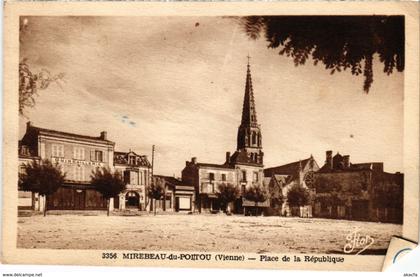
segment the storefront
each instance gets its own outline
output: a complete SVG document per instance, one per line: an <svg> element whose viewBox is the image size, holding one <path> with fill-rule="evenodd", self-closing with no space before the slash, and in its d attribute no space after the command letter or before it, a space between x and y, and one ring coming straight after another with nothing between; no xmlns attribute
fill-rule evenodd
<svg viewBox="0 0 420 277"><path fill-rule="evenodd" d="M47 210L107 210L107 201L99 192L92 188L89 188L89 186L65 184L59 188L57 192L47 197Z"/></svg>

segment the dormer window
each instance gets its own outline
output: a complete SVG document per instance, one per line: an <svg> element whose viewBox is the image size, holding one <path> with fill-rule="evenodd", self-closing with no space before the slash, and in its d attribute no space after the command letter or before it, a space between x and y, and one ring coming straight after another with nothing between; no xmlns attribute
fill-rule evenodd
<svg viewBox="0 0 420 277"><path fill-rule="evenodd" d="M134 156L129 156L129 164L132 165L136 165L136 157Z"/></svg>

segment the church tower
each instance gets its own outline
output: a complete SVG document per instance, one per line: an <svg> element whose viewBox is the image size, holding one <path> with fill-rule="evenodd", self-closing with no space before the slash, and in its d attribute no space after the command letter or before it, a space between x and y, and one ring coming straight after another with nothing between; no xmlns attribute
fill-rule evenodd
<svg viewBox="0 0 420 277"><path fill-rule="evenodd" d="M235 163L248 164L262 166L263 164L262 139L260 127L257 121L257 116L254 97L251 74L249 60L249 56L248 58L246 80L241 123L238 129L237 142L237 150L233 156L231 162Z"/></svg>

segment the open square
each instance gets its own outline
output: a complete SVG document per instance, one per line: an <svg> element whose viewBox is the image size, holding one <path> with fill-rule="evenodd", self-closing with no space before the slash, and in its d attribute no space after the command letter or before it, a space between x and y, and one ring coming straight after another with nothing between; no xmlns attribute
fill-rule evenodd
<svg viewBox="0 0 420 277"><path fill-rule="evenodd" d="M94 249L152 251L193 251L197 252L218 251L229 252L274 253L290 252L301 253L343 253L343 247L347 242L345 237L358 227L360 236L369 234L375 241L364 253L381 252L386 253L391 236L401 234L401 225L384 223L367 222L313 218L279 217L264 217L213 215L164 214L159 215L145 214L138 216L112 216L108 217L103 213L90 215L86 214L69 214L23 217L19 217L18 224L18 248L68 249Z"/></svg>

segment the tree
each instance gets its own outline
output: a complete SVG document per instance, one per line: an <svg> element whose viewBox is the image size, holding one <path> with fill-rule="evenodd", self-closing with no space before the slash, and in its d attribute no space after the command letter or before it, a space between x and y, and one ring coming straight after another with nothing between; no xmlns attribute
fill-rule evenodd
<svg viewBox="0 0 420 277"><path fill-rule="evenodd" d="M272 180L269 185L269 190L268 188L270 203L271 208L273 208L278 215L279 213L280 215L283 203L282 183L279 183Z"/></svg>
<svg viewBox="0 0 420 277"><path fill-rule="evenodd" d="M269 196L267 189L263 185L253 184L245 190L244 196L247 200L254 201L255 203L256 211L256 215L258 215L258 202L263 202L267 200Z"/></svg>
<svg viewBox="0 0 420 277"><path fill-rule="evenodd" d="M95 188L95 189L99 191L106 200L107 202L107 216L109 216L110 198L117 197L125 189L125 185L122 177L119 171L112 173L109 168L101 167L103 168L96 168L96 170L92 171L91 179L91 183Z"/></svg>
<svg viewBox="0 0 420 277"><path fill-rule="evenodd" d="M218 185L218 192L216 192L216 194L222 206L225 211L229 203L234 201L238 198L240 193L238 187L230 183L222 183Z"/></svg>
<svg viewBox="0 0 420 277"><path fill-rule="evenodd" d="M154 200L154 206L153 204L154 211L154 215L156 215L156 200L161 200L162 198L165 194L165 180L162 178L153 178L153 182L149 185L147 189L147 193L148 197Z"/></svg>
<svg viewBox="0 0 420 277"><path fill-rule="evenodd" d="M19 187L24 190L33 192L46 197L56 192L60 186L64 183L65 173L62 173L60 166L57 164L53 164L49 159L44 159L38 162L34 160L34 161L24 165L25 172L19 175ZM44 216L46 216L47 205L45 200L44 205Z"/></svg>
<svg viewBox="0 0 420 277"><path fill-rule="evenodd" d="M405 37L403 16L249 16L241 19L241 23L250 38L257 39L263 33L268 44L268 48L280 48L279 54L292 58L296 66L304 64L311 55L315 65L321 61L331 73L349 69L353 75L363 74L365 79L363 89L367 94L373 82L372 60L375 54L379 55L380 62L384 64L384 72L389 75L395 70L402 72L404 68Z"/></svg>
<svg viewBox="0 0 420 277"><path fill-rule="evenodd" d="M307 189L300 185L296 184L290 188L290 189L287 194L287 200L290 206L295 206L299 207L304 206L308 204L310 199L310 195L308 189Z"/></svg>
<svg viewBox="0 0 420 277"><path fill-rule="evenodd" d="M28 65L24 59L19 65L19 114L24 116L24 109L28 107L35 107L35 96L38 96L38 89L46 89L53 82L55 82L64 77L63 73L53 76L51 74L47 69L43 69L38 73L34 73L30 70Z"/></svg>

